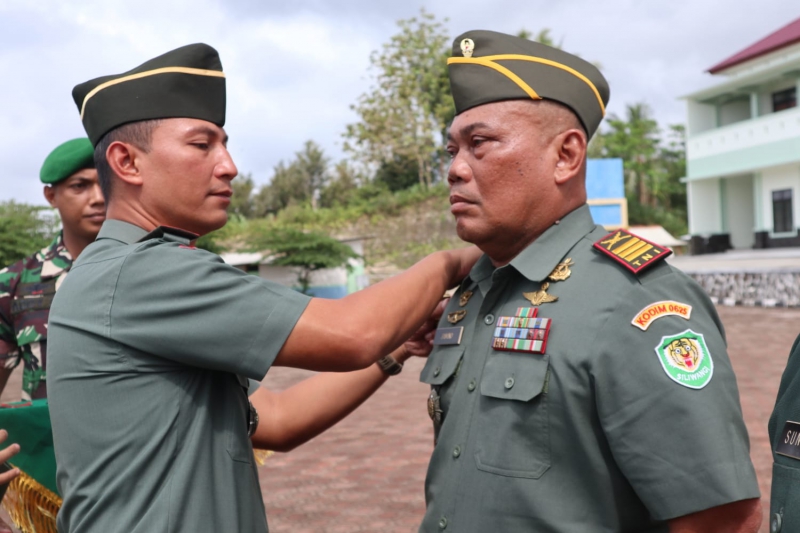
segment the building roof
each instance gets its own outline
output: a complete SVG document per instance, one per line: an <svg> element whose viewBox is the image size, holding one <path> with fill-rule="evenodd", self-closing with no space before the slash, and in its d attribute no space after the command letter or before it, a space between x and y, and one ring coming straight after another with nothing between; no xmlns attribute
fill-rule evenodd
<svg viewBox="0 0 800 533"><path fill-rule="evenodd" d="M710 68L707 72L714 74L754 58L761 56L778 49L800 42L800 17L794 21L776 31L741 51Z"/></svg>
<svg viewBox="0 0 800 533"><path fill-rule="evenodd" d="M628 229L631 233L662 246L672 248L680 246L686 246L687 243L676 238L660 225L648 225L646 226L630 226Z"/></svg>

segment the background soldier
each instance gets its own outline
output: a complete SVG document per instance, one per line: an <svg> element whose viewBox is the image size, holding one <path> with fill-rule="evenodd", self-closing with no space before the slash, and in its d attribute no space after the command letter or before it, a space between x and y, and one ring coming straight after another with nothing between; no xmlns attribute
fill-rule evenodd
<svg viewBox="0 0 800 533"><path fill-rule="evenodd" d="M17 262L0 271L0 357L6 359L0 371L0 392L2 392L13 369L23 362L23 374L21 398L27 400L46 397L47 321L53 296L69 270L73 261L96 236L105 218L105 204L98 182L93 157L93 148L88 138L77 138L61 144L46 157L40 172L40 180L45 184L44 195L50 205L57 209L62 223L62 229L50 245L36 253Z"/></svg>
<svg viewBox="0 0 800 533"><path fill-rule="evenodd" d="M731 365L727 356L722 326L709 299L693 281L663 261L669 251L621 230L610 233L593 222L585 197L586 144L602 119L609 94L608 84L597 68L580 58L535 42L488 31L472 31L456 38L448 67L457 114L451 126L447 148L452 158L448 176L451 206L461 239L475 244L485 253L451 300L440 329L456 330L462 342L439 343L431 353L420 379L433 387L429 405L437 440L426 479L427 510L420 531L489 532L756 532L760 523L759 492Z"/></svg>

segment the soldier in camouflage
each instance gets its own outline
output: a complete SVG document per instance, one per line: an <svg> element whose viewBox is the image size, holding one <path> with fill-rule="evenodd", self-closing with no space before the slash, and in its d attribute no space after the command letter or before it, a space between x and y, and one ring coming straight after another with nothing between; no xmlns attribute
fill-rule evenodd
<svg viewBox="0 0 800 533"><path fill-rule="evenodd" d="M48 315L53 296L71 267L73 261L96 236L105 218L105 202L99 186L93 159L93 148L87 137L64 142L49 154L41 168L40 179L45 185L44 194L49 204L58 210L62 223L62 230L49 245L36 253L0 270L0 393L5 386L12 371L22 362L23 368L21 399L26 400L46 397L46 355Z"/></svg>

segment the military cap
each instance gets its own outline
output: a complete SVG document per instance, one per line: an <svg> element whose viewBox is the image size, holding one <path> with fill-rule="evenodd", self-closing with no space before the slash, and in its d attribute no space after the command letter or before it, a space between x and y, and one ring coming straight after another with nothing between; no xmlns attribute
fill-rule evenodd
<svg viewBox="0 0 800 533"><path fill-rule="evenodd" d="M552 100L568 106L580 120L590 137L594 134L605 114L605 107L609 98L608 82L594 65L578 57L563 51L537 42L492 31L475 30L464 33L454 39L452 55L448 60L450 83L457 114L477 106L493 102L517 99Z"/></svg>
<svg viewBox="0 0 800 533"><path fill-rule="evenodd" d="M40 170L40 179L42 183L49 184L55 184L67 178L79 170L86 168L95 168L93 156L94 152L92 144L89 139L84 137L70 140L63 143L54 149L46 158Z"/></svg>
<svg viewBox="0 0 800 533"><path fill-rule="evenodd" d="M84 127L93 145L97 144L104 135L113 129L127 123L162 118L196 118L211 122L221 127L225 121L226 95L225 78L217 51L209 45L199 43L181 47L154 58L133 69L121 74L99 77L76 86L73 90L73 98L80 112Z"/></svg>

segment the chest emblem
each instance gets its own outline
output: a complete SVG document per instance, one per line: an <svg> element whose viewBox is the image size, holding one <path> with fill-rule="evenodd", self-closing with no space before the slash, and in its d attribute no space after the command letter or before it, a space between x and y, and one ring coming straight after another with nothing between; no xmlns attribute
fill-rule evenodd
<svg viewBox="0 0 800 533"><path fill-rule="evenodd" d="M571 274L571 270L570 267L574 265L574 263L571 258L566 258L565 260L557 265L549 275L547 279L551 281L563 281L569 278Z"/></svg>
<svg viewBox="0 0 800 533"><path fill-rule="evenodd" d="M463 320L467 313L467 310L459 310L447 314L447 318L448 322L452 324L456 324L462 320Z"/></svg>
<svg viewBox="0 0 800 533"><path fill-rule="evenodd" d="M662 337L661 343L655 349L663 369L672 380L686 387L694 389L701 389L709 383L713 374L713 362L708 348L702 335L687 329L686 331L674 335Z"/></svg>
<svg viewBox="0 0 800 533"><path fill-rule="evenodd" d="M463 307L467 305L469 300L473 295L473 291L468 290L463 292L460 296L459 301L459 306Z"/></svg>
<svg viewBox="0 0 800 533"><path fill-rule="evenodd" d="M523 292L523 297L530 301L533 306L538 306L544 303L549 303L557 301L559 297L551 295L546 292L549 287L549 282L544 281L538 291L530 292Z"/></svg>

